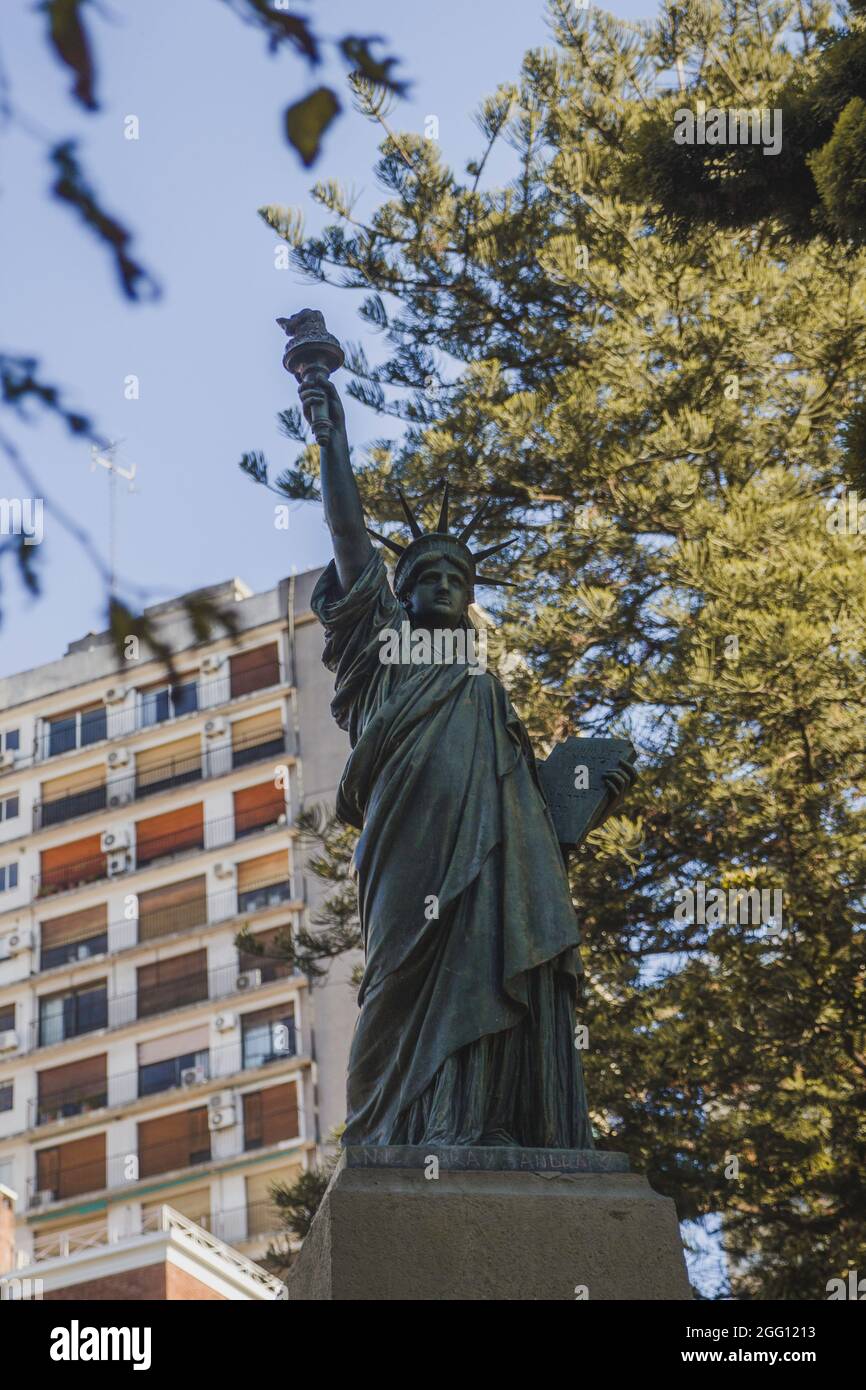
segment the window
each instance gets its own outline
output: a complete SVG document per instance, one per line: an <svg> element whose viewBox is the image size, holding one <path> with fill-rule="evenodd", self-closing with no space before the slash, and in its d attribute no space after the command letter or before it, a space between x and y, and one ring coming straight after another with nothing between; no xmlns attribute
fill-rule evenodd
<svg viewBox="0 0 866 1390"><path fill-rule="evenodd" d="M0 799L0 821L6 821L17 818L19 814L19 799L18 794Z"/></svg>
<svg viewBox="0 0 866 1390"><path fill-rule="evenodd" d="M102 982L41 999L39 1001L39 1046L45 1046L107 1026L107 997L106 982Z"/></svg>
<svg viewBox="0 0 866 1390"><path fill-rule="evenodd" d="M273 854L240 862L237 867L237 904L239 913L256 911L289 900L292 894L292 887L289 874L287 853L284 849Z"/></svg>
<svg viewBox="0 0 866 1390"><path fill-rule="evenodd" d="M236 654L230 658L230 694L233 699L280 683L279 655L277 644L272 644Z"/></svg>
<svg viewBox="0 0 866 1390"><path fill-rule="evenodd" d="M207 1161L211 1158L208 1110L205 1106L139 1123L138 1128L140 1174L141 1178Z"/></svg>
<svg viewBox="0 0 866 1390"><path fill-rule="evenodd" d="M18 885L18 863L12 863L4 866L0 866L0 892L13 889Z"/></svg>
<svg viewBox="0 0 866 1390"><path fill-rule="evenodd" d="M285 739L280 708L258 713L248 718L234 721L231 726L232 750L232 767L237 768L270 757L277 757L285 751Z"/></svg>
<svg viewBox="0 0 866 1390"><path fill-rule="evenodd" d="M143 941L203 925L207 920L206 875L202 875L195 878L144 892L138 897L138 940Z"/></svg>
<svg viewBox="0 0 866 1390"><path fill-rule="evenodd" d="M209 1077L209 1024L204 1024L197 1027L143 1042L138 1047L138 1063L139 1097L182 1085L184 1070L197 1069L204 1080Z"/></svg>
<svg viewBox="0 0 866 1390"><path fill-rule="evenodd" d="M157 794L192 781L200 780L202 775L200 735L196 734L188 738L141 751L135 756L135 792L137 797Z"/></svg>
<svg viewBox="0 0 866 1390"><path fill-rule="evenodd" d="M138 1017L144 1017L200 1001L208 997L207 951L204 949L156 962L138 968L137 974L138 996Z"/></svg>
<svg viewBox="0 0 866 1390"><path fill-rule="evenodd" d="M242 1019L243 1045L243 1068L258 1067L287 1056L295 1055L296 1049L295 1023L292 1004L282 1004L251 1014L245 1015Z"/></svg>
<svg viewBox="0 0 866 1390"><path fill-rule="evenodd" d="M20 732L17 728L6 730L0 734L0 751L18 751L20 748Z"/></svg>
<svg viewBox="0 0 866 1390"><path fill-rule="evenodd" d="M139 868L158 859L172 856L186 850L204 847L203 805L199 803L138 821L136 825L136 863Z"/></svg>
<svg viewBox="0 0 866 1390"><path fill-rule="evenodd" d="M43 782L39 807L39 827L58 824L75 817L86 815L105 808L106 804L105 770L92 767Z"/></svg>
<svg viewBox="0 0 866 1390"><path fill-rule="evenodd" d="M42 1124L94 1110L107 1104L107 1056L103 1054L42 1071L37 1074L38 1094L37 1123Z"/></svg>
<svg viewBox="0 0 866 1390"><path fill-rule="evenodd" d="M297 1088L295 1082L291 1082L243 1095L244 1139L244 1149L248 1151L298 1137L299 1133L299 1122Z"/></svg>
<svg viewBox="0 0 866 1390"><path fill-rule="evenodd" d="M199 1052L185 1054L169 1059L139 1067L139 1095L144 1096L181 1086L183 1072L193 1068L200 1071L202 1080L208 1079L209 1051L205 1049Z"/></svg>
<svg viewBox="0 0 866 1390"><path fill-rule="evenodd" d="M194 679L172 687L163 685L139 692L140 708L140 722L142 726L148 727L196 710L198 706L198 682Z"/></svg>
<svg viewBox="0 0 866 1390"><path fill-rule="evenodd" d="M239 951L239 972L255 970L260 971L263 984L279 979L285 978L291 974L291 967L287 961L279 958L276 944L277 938L284 935L288 928L277 928L254 935L253 939L262 946L265 955L249 954Z"/></svg>
<svg viewBox="0 0 866 1390"><path fill-rule="evenodd" d="M4 1082L0 1081L0 1112L11 1111L13 1107L13 1082Z"/></svg>
<svg viewBox="0 0 866 1390"><path fill-rule="evenodd" d="M47 756L54 756L104 740L107 736L107 718L105 706L101 704L53 718L48 721Z"/></svg>
<svg viewBox="0 0 866 1390"><path fill-rule="evenodd" d="M0 1006L0 1034L9 1031L15 1031L15 1004L12 1004Z"/></svg>
<svg viewBox="0 0 866 1390"><path fill-rule="evenodd" d="M36 1186L38 1191L52 1193L55 1201L87 1192L97 1191L105 1187L106 1171L106 1137L103 1132L86 1138L36 1152Z"/></svg>
<svg viewBox="0 0 866 1390"><path fill-rule="evenodd" d="M260 785L241 789L233 794L234 807L235 837L239 838L263 828L275 825L286 816L285 792L282 788L275 786L273 780Z"/></svg>
<svg viewBox="0 0 866 1390"><path fill-rule="evenodd" d="M43 970L78 960L84 960L108 950L107 926L107 907L105 903L41 923L41 941L40 966Z"/></svg>
<svg viewBox="0 0 866 1390"><path fill-rule="evenodd" d="M39 896L45 896L105 877L107 870L106 854L101 850L100 835L96 834L82 839L56 846L41 852L40 865L41 870Z"/></svg>

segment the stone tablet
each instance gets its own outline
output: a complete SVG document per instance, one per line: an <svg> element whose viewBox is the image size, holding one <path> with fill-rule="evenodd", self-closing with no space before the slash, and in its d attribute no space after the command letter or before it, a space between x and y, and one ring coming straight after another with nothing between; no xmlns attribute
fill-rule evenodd
<svg viewBox="0 0 866 1390"><path fill-rule="evenodd" d="M582 738L573 736L556 746L545 761L537 763L537 769L553 819L559 841L564 849L573 850L579 846L592 827L594 819L610 793L603 780L604 773L616 771L621 763L634 764L635 750L629 741L618 738Z"/></svg>

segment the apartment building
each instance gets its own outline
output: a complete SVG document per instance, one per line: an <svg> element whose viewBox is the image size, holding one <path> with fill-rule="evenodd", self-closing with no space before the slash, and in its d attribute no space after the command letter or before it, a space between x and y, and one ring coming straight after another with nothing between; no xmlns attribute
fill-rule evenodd
<svg viewBox="0 0 866 1390"><path fill-rule="evenodd" d="M321 665L322 633L308 606L317 570L255 595L239 579L203 591L209 600L234 613L235 630L198 643L178 599L146 611L174 655L175 677L146 649L120 663L106 633L87 635L57 661L0 681L0 1184L16 1194L16 1265L25 1268L68 1250L117 1244L149 1230L164 1205L251 1259L263 1252L277 1224L268 1189L314 1163L332 1128L344 1119L345 1069L356 1006L348 980L353 961L339 962L320 986L274 957L240 953L234 941L244 925L265 945L316 907L320 886L305 869L305 848L292 824L301 805L332 801L349 745L330 717L331 678Z"/></svg>

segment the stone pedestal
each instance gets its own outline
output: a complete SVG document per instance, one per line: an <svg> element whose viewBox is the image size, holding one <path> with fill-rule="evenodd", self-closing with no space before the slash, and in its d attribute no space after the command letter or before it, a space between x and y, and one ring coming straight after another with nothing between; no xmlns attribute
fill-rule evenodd
<svg viewBox="0 0 866 1390"><path fill-rule="evenodd" d="M344 1150L327 1192L289 1277L289 1300L683 1300L691 1297L673 1201L655 1194L644 1177L629 1173L625 1155L587 1151L497 1149L352 1148Z"/></svg>

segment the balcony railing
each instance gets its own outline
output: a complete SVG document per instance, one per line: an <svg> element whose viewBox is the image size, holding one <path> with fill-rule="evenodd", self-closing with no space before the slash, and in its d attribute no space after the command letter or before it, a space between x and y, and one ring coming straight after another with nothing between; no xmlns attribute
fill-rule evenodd
<svg viewBox="0 0 866 1390"><path fill-rule="evenodd" d="M228 662L216 678L180 680L174 689L181 697L160 700L153 692L140 692L133 701L82 713L74 728L67 727L71 721L55 721L55 730L47 729L36 741L33 759L15 759L17 767L45 761L63 754L130 735L141 730L173 723L190 714L212 709L236 699L279 687L284 681L283 672L278 670L274 681L274 663L271 659L243 672L242 676L233 680Z"/></svg>
<svg viewBox="0 0 866 1390"><path fill-rule="evenodd" d="M56 1234L36 1235L33 1247L33 1262L37 1263L56 1258L65 1258L85 1250L107 1247L155 1231L177 1229L201 1242L201 1233L205 1232L212 1237L213 1247L255 1281L271 1289L275 1298L281 1295L281 1282L233 1250L219 1249L223 1242L229 1247L236 1241L243 1241L259 1235L275 1234L282 1228L277 1211L266 1198L243 1207L226 1209L203 1215L196 1223L182 1216L169 1206L164 1205L147 1212L135 1224L137 1228L114 1231L110 1237L106 1220L85 1223Z"/></svg>
<svg viewBox="0 0 866 1390"><path fill-rule="evenodd" d="M146 839L142 845L130 846L51 870L43 871L33 877L33 897L41 899L104 879L124 876L144 867L223 846L237 840L287 824L288 814L286 809L276 813L262 807L262 819L254 822L253 818L261 808L253 808L237 816L233 815L206 822L186 832L177 832L153 839ZM117 860L118 855L125 856L126 866L118 872L109 873L109 865ZM269 819L263 819L266 811Z"/></svg>
<svg viewBox="0 0 866 1390"><path fill-rule="evenodd" d="M110 950L112 954L180 932L220 923L238 917L251 917L284 903L305 901L306 887L302 875L278 882L268 881L237 892L231 889L215 894L203 895L171 907L140 910L138 917L116 921L90 937L42 950L40 960L40 970L91 960ZM269 963L257 961L257 965L267 968Z"/></svg>
<svg viewBox="0 0 866 1390"><path fill-rule="evenodd" d="M241 970L239 964L229 964L212 970L205 969L140 990L114 995L105 994L89 1001L86 1009L81 1011L74 1024L74 1031L69 1031L69 1021L65 1015L43 1016L31 1022L29 1052L107 1028L119 1028L143 1018L151 1018L199 1003L248 992L265 984L264 976L258 984L253 970Z"/></svg>
<svg viewBox="0 0 866 1390"><path fill-rule="evenodd" d="M272 758L278 759L288 752L289 741L285 734L268 739L255 738L217 746L206 744L200 753L180 759L166 759L165 764L149 769L144 777L134 771L107 784L102 773L99 781L94 774L94 785L64 797L35 801L33 809L33 829L37 830L76 819L107 809L118 809L135 802L190 783L222 777L239 768Z"/></svg>
<svg viewBox="0 0 866 1390"><path fill-rule="evenodd" d="M249 1151L244 1137L242 1098L238 1096L235 1103L236 1121L230 1129L219 1132L219 1153L213 1153L212 1134L208 1128L190 1124L187 1134L149 1144L139 1144L138 1152L118 1154L99 1161L53 1169L43 1157L43 1173L27 1180L27 1207L30 1209L109 1189L116 1198L123 1189L169 1172L178 1171L215 1161L236 1158ZM275 1110L269 1114L269 1122L277 1127L285 1119L287 1128L297 1127L299 1113L295 1105ZM268 1143L265 1148L292 1140L302 1142L303 1136L297 1133ZM35 1150L37 1155L56 1154L58 1149L48 1150Z"/></svg>
<svg viewBox="0 0 866 1390"><path fill-rule="evenodd" d="M244 1071L256 1071L277 1061L302 1055L301 1034L292 1020L278 1039L284 1046L265 1057L245 1058L242 1038L225 1046L212 1048L198 1063L175 1067L176 1079L156 1088L142 1087L141 1068L109 1076L100 1082L83 1084L65 1088L61 1096L46 1098L29 1098L27 1106L28 1128L35 1128L102 1109L128 1105L145 1096L169 1096ZM200 1080L183 1079L182 1073L200 1072ZM180 1064L183 1059L166 1059Z"/></svg>

